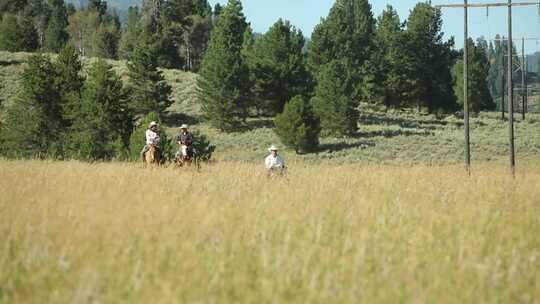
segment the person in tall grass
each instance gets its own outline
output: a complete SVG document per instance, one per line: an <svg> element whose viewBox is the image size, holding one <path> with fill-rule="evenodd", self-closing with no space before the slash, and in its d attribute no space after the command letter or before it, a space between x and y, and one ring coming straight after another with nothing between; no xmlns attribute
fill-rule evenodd
<svg viewBox="0 0 540 304"><path fill-rule="evenodd" d="M282 156L278 154L278 148L274 145L273 145L267 150L271 153L265 158L265 168L266 166L268 176L272 176L274 173L283 174L285 169L285 164L284 160Z"/></svg>
<svg viewBox="0 0 540 304"><path fill-rule="evenodd" d="M144 161L145 163L145 153L149 150L150 146L150 145L154 145L156 148L156 152L160 155L159 147L158 147L160 139L160 137L158 131L158 125L155 121L151 121L149 125L147 131L146 129L145 138L145 144L143 148L140 153L140 157L143 163Z"/></svg>

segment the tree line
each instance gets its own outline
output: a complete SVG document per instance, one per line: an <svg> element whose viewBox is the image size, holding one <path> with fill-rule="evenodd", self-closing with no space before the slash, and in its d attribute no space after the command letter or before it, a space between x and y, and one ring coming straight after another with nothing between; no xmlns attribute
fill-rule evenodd
<svg viewBox="0 0 540 304"><path fill-rule="evenodd" d="M79 52L72 44L66 44L54 60L48 55L38 53L30 57L22 75L21 84L22 90L7 111L5 122L0 128L1 154L14 157L43 157L61 159L78 159L87 160L110 159L136 159L143 142L144 131L151 120L159 120L161 112L172 103L169 97L171 89L165 82L158 68L156 57L143 44L134 49L128 68L129 79L125 85L122 79L113 70L106 60L99 58L83 73ZM171 153L170 144L163 133L162 149ZM136 118L144 122L135 128Z"/></svg>
<svg viewBox="0 0 540 304"><path fill-rule="evenodd" d="M128 63L128 79L125 83L105 59L97 58L85 72L80 59L80 52L71 44L66 44L54 60L50 55L38 53L30 57L22 74L21 81L22 90L7 110L5 120L0 126L0 154L7 157L73 159L92 161L117 159L126 160L137 160L141 149L145 142L145 131L151 121L158 121L161 140L159 146L165 157L170 158L174 155L176 144L172 138L168 138L164 127L160 123L165 111L172 103L170 96L171 88L165 81L158 64L158 57L144 40L135 46ZM196 132L193 144L202 160L209 160L214 149L205 135Z"/></svg>
<svg viewBox="0 0 540 304"><path fill-rule="evenodd" d="M183 69L189 71L197 71L208 43L210 33L221 9L221 5L216 5L213 10L207 0L171 0L143 1L142 7L129 7L127 14L127 21L123 26L116 10L107 7L107 1L89 0L87 5L78 9L72 4L65 4L63 0L0 0L0 50L33 52L40 51L58 53L68 43L74 45L83 56L117 59L129 59L139 41L144 39L157 55L159 67Z"/></svg>
<svg viewBox="0 0 540 304"><path fill-rule="evenodd" d="M274 116L278 134L285 143L299 151L313 150L317 146L319 133L349 135L357 131L360 103L375 103L390 108L411 107L431 113L446 113L458 110L462 101L460 52L454 50L454 40L443 40L441 11L427 2L418 3L412 10L408 19L402 22L395 9L388 5L379 18L374 17L368 0L337 0L326 17L315 28L306 49L303 33L287 21L279 19L266 33L256 39L243 13L241 0L228 0L212 30L208 48L203 59L198 80L203 113L214 127L227 131L242 125L250 115ZM471 110L476 111L493 109L494 105L486 82L490 68L487 51L483 45L470 41L470 95Z"/></svg>
<svg viewBox="0 0 540 304"><path fill-rule="evenodd" d="M106 1L90 0L87 6L77 10L71 5L59 0L44 1L40 0L0 0L0 50L38 52L28 60L21 79L22 91L7 110L5 121L0 122L0 154L13 157L43 157L61 159L97 160L102 159L136 159L144 142L144 131L150 121L160 121L166 108L173 104L170 98L171 88L165 81L159 68L164 67L181 68L194 71L198 69L209 31L215 18L207 1L195 0L182 0L145 2L141 10L136 7L129 9L127 24L122 29L118 16L114 10L108 10ZM124 83L107 62L106 58L128 58L128 80ZM204 160L211 157L212 148L207 138L202 134L197 134L194 144ZM162 128L160 147L166 156L172 156L174 145ZM79 56L98 57L97 61L84 72ZM55 59L43 52L59 54ZM214 11L221 10L219 4Z"/></svg>
<svg viewBox="0 0 540 304"><path fill-rule="evenodd" d="M117 16L104 1L91 0L87 6L77 10L59 0L0 0L1 28L16 31L0 31L0 49L61 52L56 62L43 54L32 58L23 78L23 94L18 99L21 110L27 107L39 109L39 120L55 122L41 130L55 129L58 140L52 137L32 151L70 156L87 148L72 141L78 138L87 143L99 139L109 143L103 153L82 153L88 157L107 158L120 155L129 148L128 130L105 140L104 135L90 132L84 111L93 111L126 122L112 127L129 129L135 119L151 113L162 113L171 103L169 97L171 89L162 78L159 67L180 68L198 72L199 97L204 117L216 128L226 131L234 131L246 124L248 118L253 115L275 117L276 131L284 143L300 152L316 150L320 135L351 135L356 133L361 103L379 104L389 108L413 108L431 113L446 113L458 110L462 101L460 52L455 50L453 39L443 40L441 12L428 2L417 3L406 20L402 21L394 8L389 5L377 19L373 14L368 0L337 0L326 17L315 28L308 43L301 31L288 21L280 19L263 35L254 34L244 15L241 0L231 0L223 7L217 5L212 9L206 0L165 0L144 1L142 8L129 8L127 24L122 27ZM489 51L482 42L470 42L470 102L473 112L494 108L487 81L490 71ZM76 55L128 59L129 79L126 87L109 83L115 76L103 60L90 70L86 80L76 80L82 74L73 62L64 58L68 48L72 58ZM43 88L46 97L36 95L34 86L53 82L58 86ZM99 93L100 86L112 85L115 89L106 90L108 97ZM62 81L62 75L71 69L71 78ZM116 103L111 109L95 103ZM89 99L95 105L89 108L83 106ZM17 120L18 114L7 116ZM102 80L96 80L98 70Z"/></svg>

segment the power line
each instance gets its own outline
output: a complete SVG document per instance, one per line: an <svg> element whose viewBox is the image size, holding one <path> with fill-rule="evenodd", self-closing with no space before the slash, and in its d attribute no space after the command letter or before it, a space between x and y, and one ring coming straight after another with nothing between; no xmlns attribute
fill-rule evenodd
<svg viewBox="0 0 540 304"><path fill-rule="evenodd" d="M525 55L525 41L538 41L538 38L528 37L523 37L519 38L514 38L513 41L522 41L521 54L521 61L518 55L512 54L512 57L518 58L515 65L516 69L512 71L514 73L519 71L521 74L521 88L519 89L522 100L522 108L521 106L522 114L522 119L525 120L527 110L528 96L528 85L526 81L526 78L528 74L528 64L527 59ZM505 37L497 39L492 39L489 41L508 41ZM507 57L511 55L507 54L504 56ZM504 108L503 110L503 120L504 118Z"/></svg>
<svg viewBox="0 0 540 304"><path fill-rule="evenodd" d="M463 4L451 4L439 5L435 5L435 7L440 8L476 8L503 7L507 6L511 7L516 6L524 6L539 5L539 2L523 2L511 3L511 0L509 0L509 3L485 3Z"/></svg>
<svg viewBox="0 0 540 304"><path fill-rule="evenodd" d="M464 8L464 96L464 114L465 136L465 162L467 171L470 176L470 148L469 119L468 96L468 37L468 8L508 7L508 41L507 45L509 54L507 62L508 68L507 84L508 98L509 128L510 167L512 175L515 176L515 163L514 130L513 121L514 123L513 110L513 81L512 77L513 63L513 56L511 56L513 50L512 27L512 7L517 6L538 6L540 11L540 2L522 2L514 3L510 0L506 3L501 2L497 3L481 3L469 4L467 0L464 0L464 4L457 4L435 5L436 8Z"/></svg>

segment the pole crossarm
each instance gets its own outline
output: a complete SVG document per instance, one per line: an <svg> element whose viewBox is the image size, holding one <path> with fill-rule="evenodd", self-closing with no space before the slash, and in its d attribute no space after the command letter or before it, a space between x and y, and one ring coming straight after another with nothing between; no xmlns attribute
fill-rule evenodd
<svg viewBox="0 0 540 304"><path fill-rule="evenodd" d="M511 40L516 41L523 41L521 40L530 41L537 41L540 39L538 38L514 38ZM488 41L508 41L508 39L504 38L500 39L491 39Z"/></svg>
<svg viewBox="0 0 540 304"><path fill-rule="evenodd" d="M452 4L436 5L433 7L440 8L476 8L503 7L524 6L536 6L540 5L540 2L519 2L517 3L486 3L462 4Z"/></svg>

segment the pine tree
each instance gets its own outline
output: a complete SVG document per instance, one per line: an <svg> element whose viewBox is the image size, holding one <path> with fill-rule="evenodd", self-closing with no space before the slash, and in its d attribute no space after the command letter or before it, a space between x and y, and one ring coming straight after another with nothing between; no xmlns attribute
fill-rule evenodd
<svg viewBox="0 0 540 304"><path fill-rule="evenodd" d="M57 53L62 49L69 38L69 36L67 32L68 18L65 6L63 0L50 0L49 4L51 13L47 27L44 34L44 49L48 51Z"/></svg>
<svg viewBox="0 0 540 304"><path fill-rule="evenodd" d="M98 12L89 10L81 10L68 17L69 21L68 30L71 38L71 42L80 52L82 56L93 56L95 47L93 38L99 27L99 16Z"/></svg>
<svg viewBox="0 0 540 304"><path fill-rule="evenodd" d="M140 13L141 13L141 26L145 35L148 36L154 33L158 33L161 31L161 27L160 20L163 9L165 2L164 0L143 0Z"/></svg>
<svg viewBox="0 0 540 304"><path fill-rule="evenodd" d="M254 75L254 90L256 95L257 103L263 105L268 114L274 114L282 112L284 106L293 96L300 95L306 96L310 90L310 74L306 71L303 49L305 42L302 32L298 30L287 21L279 19L267 32L256 40L251 54L248 61L250 70Z"/></svg>
<svg viewBox="0 0 540 304"><path fill-rule="evenodd" d="M12 52L21 51L21 44L19 40L20 30L19 26L17 22L17 18L14 14L7 13L1 16L0 31L0 50L3 50Z"/></svg>
<svg viewBox="0 0 540 304"><path fill-rule="evenodd" d="M0 1L0 14L5 13L11 13L13 14L22 10L26 4L26 1L22 0L4 0Z"/></svg>
<svg viewBox="0 0 540 304"><path fill-rule="evenodd" d="M243 38L243 42L241 52L241 56L242 62L246 65L248 74L249 84L245 87L249 87L246 93L246 98L251 101L249 106L254 107L258 116L260 116L265 106L261 99L255 98L255 91L254 84L256 80L255 78L256 76L254 72L255 71L254 66L254 51L255 39L253 31L249 23L244 32Z"/></svg>
<svg viewBox="0 0 540 304"><path fill-rule="evenodd" d="M69 92L74 92L79 93L82 87L84 82L84 77L80 74L82 74L82 65L79 53L72 44L67 44L60 52L58 56L55 64L58 76L57 79L58 86L62 93L62 94L66 94Z"/></svg>
<svg viewBox="0 0 540 304"><path fill-rule="evenodd" d="M378 24L375 39L375 49L373 56L373 62L377 64L376 79L379 84L377 88L381 101L386 107L399 106L407 99L407 95L410 91L407 64L410 60L407 52L403 50L403 45L407 43L403 28L396 10L391 6L387 6L378 20Z"/></svg>
<svg viewBox="0 0 540 304"><path fill-rule="evenodd" d="M20 15L19 19L20 41L21 46L21 50L27 52L33 52L39 49L39 38L38 33L35 27L33 22L32 17L26 9Z"/></svg>
<svg viewBox="0 0 540 304"><path fill-rule="evenodd" d="M456 106L456 101L453 92L453 84L451 72L451 68L454 64L455 56L452 49L454 43L452 39L445 42L443 41L442 22L442 18L440 9L436 9L428 2L422 2L417 4L411 13L408 20L406 33L407 37L404 49L412 54L411 58L413 61L411 65L411 72L408 76L414 85L414 90L411 97L411 102L416 104L418 111L424 105L430 113L438 110L454 110Z"/></svg>
<svg viewBox="0 0 540 304"><path fill-rule="evenodd" d="M2 135L9 150L6 154L14 156L33 157L54 156L62 156L63 134L61 124L63 111L59 91L55 86L56 69L48 56L38 54L28 58L28 64L22 75L22 91L12 106L8 109L5 128Z"/></svg>
<svg viewBox="0 0 540 304"><path fill-rule="evenodd" d="M24 16L33 24L38 37L38 41L37 43L39 49L43 46L44 39L44 35L50 15L50 10L48 5L46 1L40 0L27 0L24 9Z"/></svg>
<svg viewBox="0 0 540 304"><path fill-rule="evenodd" d="M88 5L86 9L90 11L94 11L98 13L99 18L100 22L102 22L107 12L107 3L106 1L96 0L88 0Z"/></svg>
<svg viewBox="0 0 540 304"><path fill-rule="evenodd" d="M495 94L498 98L497 106L499 111L504 111L504 106L503 102L505 97L504 96L506 89L505 90L506 82L506 58L507 52L506 41L501 41L501 36L496 34L495 49L495 63L492 69L496 76L494 76L495 80Z"/></svg>
<svg viewBox="0 0 540 304"><path fill-rule="evenodd" d="M180 55L178 48L174 41L171 38L172 35L169 28L165 28L153 34L142 34L147 36L149 42L148 47L152 48L152 53L154 53L156 57L159 66L165 68L174 69L178 69L182 67L183 60Z"/></svg>
<svg viewBox="0 0 540 304"><path fill-rule="evenodd" d="M163 13L161 15L160 24L162 28L162 37L166 37L166 41L173 42L172 46L168 53L172 54L174 49L175 55L180 58L173 61L169 60L176 67L191 71L198 71L203 54L206 49L212 27L212 10L207 0L171 0L164 3Z"/></svg>
<svg viewBox="0 0 540 304"><path fill-rule="evenodd" d="M347 134L355 131L357 123L354 119L358 118L358 104L363 101L368 102L372 101L376 94L376 67L372 62L375 24L370 5L367 0L337 0L326 19L322 20L315 28L308 48L308 67L319 83L315 89L314 108L319 115L326 110L331 111L330 116L320 116L322 128L334 133ZM331 89L328 93L323 88ZM342 74L336 74L337 70ZM329 105L323 105L326 101Z"/></svg>
<svg viewBox="0 0 540 304"><path fill-rule="evenodd" d="M1 17L0 28L0 50L4 50L13 52L22 51L33 52L39 47L38 36L31 19L23 13L20 17L7 13Z"/></svg>
<svg viewBox="0 0 540 304"><path fill-rule="evenodd" d="M70 126L73 118L80 109L80 104L81 92L84 82L84 78L82 75L82 64L79 57L79 53L69 42L60 52L55 63L54 64L56 72L55 85L58 89L63 109L62 127L66 128Z"/></svg>
<svg viewBox="0 0 540 304"><path fill-rule="evenodd" d="M216 23L218 18L221 13L223 8L222 7L220 4L221 3L216 3L213 10L213 20L214 24Z"/></svg>
<svg viewBox="0 0 540 304"><path fill-rule="evenodd" d="M494 45L491 41L489 44L488 60L490 65L488 79L488 87L491 94L493 98L497 97L497 81L498 75L497 58L496 50Z"/></svg>
<svg viewBox="0 0 540 304"><path fill-rule="evenodd" d="M90 68L88 78L83 87L80 107L75 115L66 144L71 156L75 158L87 160L110 159L127 154L132 127L132 117L128 108L127 100L121 79L104 60L99 60Z"/></svg>
<svg viewBox="0 0 540 304"><path fill-rule="evenodd" d="M102 23L99 27L95 35L94 42L95 51L94 52L95 56L103 58L115 59L118 58L118 45L120 38L120 28L114 24L110 24Z"/></svg>
<svg viewBox="0 0 540 304"><path fill-rule="evenodd" d="M316 149L319 143L320 124L318 118L316 118L312 111L310 103L305 100L302 96L299 95L294 97L286 104L282 113L275 117L276 132L283 144L294 149L298 153L303 153L312 151Z"/></svg>
<svg viewBox="0 0 540 304"><path fill-rule="evenodd" d="M184 69L190 71L198 71L202 60L202 57L208 46L208 42L210 38L210 34L212 29L212 25L211 16L192 15L187 17L188 22L185 31L183 45L180 49L185 61Z"/></svg>
<svg viewBox="0 0 540 304"><path fill-rule="evenodd" d="M140 18L141 18L138 7L137 6L133 7L129 7L128 11L127 22L125 31L122 35L119 48L119 57L123 59L127 59L130 57L142 31L140 24Z"/></svg>
<svg viewBox="0 0 540 304"><path fill-rule="evenodd" d="M358 103L350 97L351 87L355 85L347 76L346 72L347 66L342 62L335 60L322 66L318 75L317 82L317 86L315 90L315 96L312 100L314 111L320 120L323 133L343 135L354 133L357 129L357 122L359 117L358 108Z"/></svg>
<svg viewBox="0 0 540 304"><path fill-rule="evenodd" d="M469 39L468 44L469 51L468 52L468 97L469 109L473 112L477 113L483 110L494 110L496 106L490 94L487 81L489 72L489 64L486 53L481 44L477 46L472 39ZM463 91L463 60L459 60L453 69L454 79L454 92L459 105L463 108L463 100L464 96Z"/></svg>
<svg viewBox="0 0 540 304"><path fill-rule="evenodd" d="M68 17L74 14L77 10L74 4L72 3L66 3L66 12L68 16Z"/></svg>
<svg viewBox="0 0 540 304"><path fill-rule="evenodd" d="M141 41L135 48L128 64L128 74L129 78L128 85L131 94L130 101L130 105L135 114L147 114L154 111L160 115L173 103L170 98L171 88L165 81L161 71L158 70L158 66L157 57L152 48L148 47L147 42Z"/></svg>
<svg viewBox="0 0 540 304"><path fill-rule="evenodd" d="M324 19L315 28L309 46L308 67L316 75L322 66L334 60L339 60L348 65L347 70L349 77L361 78L358 74L361 66L370 58L373 35L375 31L375 21L372 15L371 6L367 0L337 0L330 12L328 17Z"/></svg>
<svg viewBox="0 0 540 304"><path fill-rule="evenodd" d="M237 127L238 118L246 118L250 92L249 83L249 71L246 64L242 59L241 53L244 33L247 25L242 10L242 6L239 0L229 0L228 4L223 10L218 21L213 30L209 46L204 57L198 81L202 110L205 116L213 126L223 130L231 130Z"/></svg>
<svg viewBox="0 0 540 304"><path fill-rule="evenodd" d="M215 146L211 144L207 136L199 131L195 129L192 133L194 139L193 140L193 147L195 150L197 154L198 159L202 161L208 161L211 159L212 155L215 150Z"/></svg>
<svg viewBox="0 0 540 304"><path fill-rule="evenodd" d="M244 32L243 38L243 42L241 52L242 59L249 64L249 60L250 62L252 55L253 57L253 52L255 41L253 31L250 25L251 24L248 24Z"/></svg>
<svg viewBox="0 0 540 304"><path fill-rule="evenodd" d="M185 19L192 9L190 0L171 0L163 3L162 13L160 14L159 29L154 32L152 36L158 57L158 61L161 66L179 69L185 67L186 58L182 57L180 48L184 45L185 38L187 35L187 27Z"/></svg>

